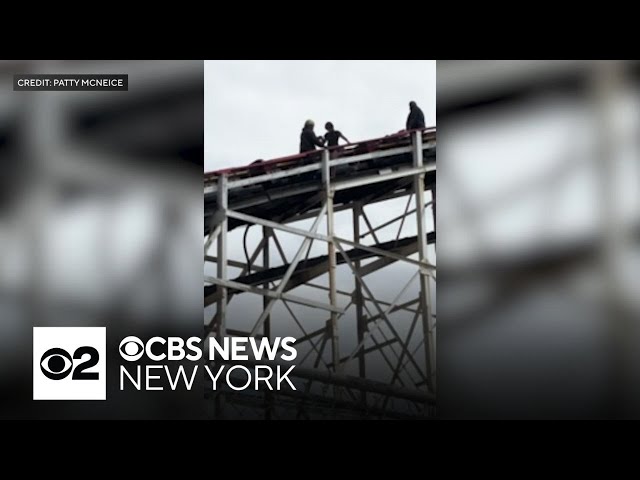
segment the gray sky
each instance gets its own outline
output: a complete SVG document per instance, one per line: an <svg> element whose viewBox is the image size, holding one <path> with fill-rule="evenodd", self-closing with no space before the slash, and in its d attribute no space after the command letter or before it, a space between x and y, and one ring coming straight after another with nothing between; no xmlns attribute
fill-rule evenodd
<svg viewBox="0 0 640 480"><path fill-rule="evenodd" d="M269 159L298 153L299 134L305 120L309 118L316 122L316 133L323 134L325 121L330 121L352 141L374 138L397 132L404 128L410 100L415 100L424 111L428 127L436 124L436 61L359 61L332 60L328 61L205 61L205 171L247 164L259 158Z"/></svg>

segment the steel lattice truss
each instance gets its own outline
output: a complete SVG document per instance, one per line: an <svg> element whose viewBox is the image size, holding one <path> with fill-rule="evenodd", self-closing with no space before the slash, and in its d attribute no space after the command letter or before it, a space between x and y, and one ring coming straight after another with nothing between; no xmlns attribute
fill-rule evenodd
<svg viewBox="0 0 640 480"><path fill-rule="evenodd" d="M374 140L205 175L204 308L205 336L295 336L299 355L292 375L298 390L269 391L209 391L211 413L217 417L295 418L434 417L435 411L436 376L435 249L436 128L403 133ZM247 234L259 233L255 247L248 249ZM237 247L243 232L244 256Z"/></svg>

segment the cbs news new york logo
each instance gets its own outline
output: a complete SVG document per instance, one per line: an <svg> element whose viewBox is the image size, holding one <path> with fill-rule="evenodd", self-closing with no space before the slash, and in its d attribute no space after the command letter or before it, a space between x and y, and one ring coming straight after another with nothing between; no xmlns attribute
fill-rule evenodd
<svg viewBox="0 0 640 480"><path fill-rule="evenodd" d="M33 400L106 400L106 327L33 327Z"/></svg>
<svg viewBox="0 0 640 480"><path fill-rule="evenodd" d="M106 327L33 327L33 400L106 400ZM129 362L137 362L145 355L151 362L178 361L187 360L196 362L202 358L204 351L199 337L191 337L185 341L179 337L154 337L145 342L134 336L128 336L121 341L119 349L121 358ZM228 337L220 344L211 336L208 341L213 345L209 350L210 361L218 356L226 361L247 360L248 343L256 359L260 360L264 357L271 361L280 356L283 361L292 362L298 354L293 345L295 337L276 337L272 343L267 339ZM232 390L257 389L262 385L270 390L280 390L282 385L287 385L293 390L297 389L288 376L296 365L292 365L285 371L285 366L256 365L253 373L243 365L226 366L222 364L215 373L211 371L208 364L203 367L212 381L214 391L221 375L226 368L226 383ZM120 390L124 390L125 377L136 390L163 390L163 385L150 385L152 380L156 381L162 377L151 372L165 369L169 387L174 391L182 378L187 390L191 390L198 368L197 364L193 365L190 378L182 365L171 375L169 364L161 365L145 365L144 373L141 365L136 366L135 371L126 369L124 365L120 365ZM236 370L243 370L247 376L246 385L233 385L230 374ZM162 353L154 352L152 348L156 344L165 345ZM280 352L280 346L285 353Z"/></svg>

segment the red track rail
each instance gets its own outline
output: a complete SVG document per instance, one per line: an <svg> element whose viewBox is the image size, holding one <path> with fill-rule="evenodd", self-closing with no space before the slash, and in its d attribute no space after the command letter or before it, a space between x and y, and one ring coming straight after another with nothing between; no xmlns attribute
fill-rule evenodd
<svg viewBox="0 0 640 480"><path fill-rule="evenodd" d="M382 147L387 148L391 148L396 146L404 140L409 140L411 133L420 130L409 130L382 137L329 148L329 150L336 153L334 158L339 157L348 156L376 150ZM286 167L292 164L297 165L299 161L319 152L321 150L317 150L303 153L269 160L254 164L238 167L228 168L204 173L205 181L224 174L228 175L243 174L250 176L252 172L258 169L262 172L272 170L276 167ZM430 138L429 134L432 133L435 138L436 127L431 127L421 130Z"/></svg>

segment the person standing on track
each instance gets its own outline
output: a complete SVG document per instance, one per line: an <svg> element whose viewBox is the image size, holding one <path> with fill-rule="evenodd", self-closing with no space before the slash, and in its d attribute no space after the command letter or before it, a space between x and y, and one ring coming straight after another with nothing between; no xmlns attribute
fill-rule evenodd
<svg viewBox="0 0 640 480"><path fill-rule="evenodd" d="M315 123L311 120L307 120L301 133L300 138L300 153L304 153L306 152L315 150L316 146L322 148L324 147L324 143L322 138L317 136L314 131L314 127Z"/></svg>
<svg viewBox="0 0 640 480"><path fill-rule="evenodd" d="M424 115L421 109L417 105L415 101L409 102L410 112L407 119L406 126L406 130L421 129L425 129L425 120Z"/></svg>
<svg viewBox="0 0 640 480"><path fill-rule="evenodd" d="M332 122L327 122L325 125L326 132L324 136L326 143L328 147L333 147L338 146L341 137L346 143L350 143L348 139L339 131L335 130Z"/></svg>

